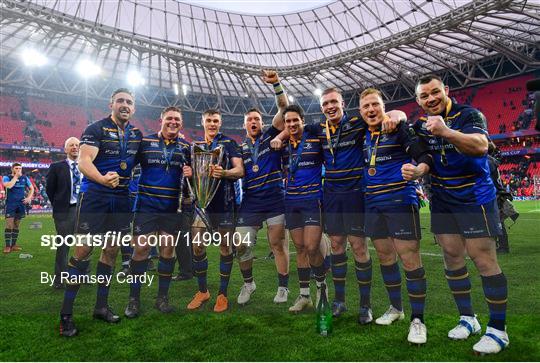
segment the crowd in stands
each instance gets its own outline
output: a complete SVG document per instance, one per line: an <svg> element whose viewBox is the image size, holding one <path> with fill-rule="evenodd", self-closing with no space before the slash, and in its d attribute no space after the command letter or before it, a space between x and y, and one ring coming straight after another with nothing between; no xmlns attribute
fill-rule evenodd
<svg viewBox="0 0 540 363"><path fill-rule="evenodd" d="M534 161L526 155L526 156L510 162L503 162L499 167L499 171L501 176L501 180L503 184L512 195L518 197L530 197L534 196L534 177L540 177L540 161Z"/></svg>
<svg viewBox="0 0 540 363"><path fill-rule="evenodd" d="M0 99L0 142L13 144L33 146L49 146L62 148L64 140L71 136L79 136L88 124L107 115L106 103L87 105L68 104L62 100L43 99L32 96L1 94ZM510 79L450 92L450 95L460 103L470 104L480 109L486 115L490 134L505 133L520 130L529 130L534 128L533 93L527 94L524 86L525 82L534 76L529 74ZM503 182L515 196L530 196L534 194L533 177L540 175L539 162L532 159L529 155L506 158L500 167ZM31 162L48 164L64 156L51 153L30 153L23 154L8 150L1 150L0 161L8 161ZM159 110L140 107L132 123L141 129L144 134L154 133L158 126ZM540 147L540 139L537 135L523 138L509 138L498 144L499 150L506 151ZM32 207L36 208L47 205L48 201L44 191L44 177L38 170L31 172L27 170L34 184L36 191ZM393 107L405 111L411 121L422 115L415 101ZM184 129L183 134L188 141L201 138L204 134L201 128L192 127ZM228 129L225 124L223 132L240 143L244 138L243 129ZM0 185L0 208L5 197L4 187ZM10 170L2 170L2 175L6 175Z"/></svg>

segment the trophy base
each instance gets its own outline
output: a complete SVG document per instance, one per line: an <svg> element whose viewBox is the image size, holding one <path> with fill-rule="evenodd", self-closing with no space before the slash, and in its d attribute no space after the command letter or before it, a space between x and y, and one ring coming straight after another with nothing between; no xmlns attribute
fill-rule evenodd
<svg viewBox="0 0 540 363"><path fill-rule="evenodd" d="M202 218L198 215L197 215L194 220L192 226L194 228L207 228L207 227Z"/></svg>

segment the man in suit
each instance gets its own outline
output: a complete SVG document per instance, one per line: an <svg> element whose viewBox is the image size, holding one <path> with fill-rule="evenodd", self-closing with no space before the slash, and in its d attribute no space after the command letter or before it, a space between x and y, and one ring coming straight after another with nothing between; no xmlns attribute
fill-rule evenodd
<svg viewBox="0 0 540 363"><path fill-rule="evenodd" d="M78 195L80 186L81 176L78 166L77 160L79 152L79 140L74 137L70 137L65 142L64 150L68 158L51 164L46 179L46 191L53 208L53 216L57 233L59 235L65 236L72 233L73 235L76 221L76 208ZM63 244L57 248L55 262L55 278L53 286L56 289L62 289L63 285L60 281L60 273L66 270L69 246Z"/></svg>

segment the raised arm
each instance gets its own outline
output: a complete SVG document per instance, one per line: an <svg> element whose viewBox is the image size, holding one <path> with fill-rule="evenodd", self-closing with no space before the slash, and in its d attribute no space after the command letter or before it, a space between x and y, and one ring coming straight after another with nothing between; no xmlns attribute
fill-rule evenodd
<svg viewBox="0 0 540 363"><path fill-rule="evenodd" d="M274 116L272 122L272 126L279 130L284 130L284 121L282 115L283 110L289 105L288 98L284 89L280 82L277 71L271 70L263 70L262 73L263 80L267 83L272 84L274 89L275 95L275 99L278 110Z"/></svg>

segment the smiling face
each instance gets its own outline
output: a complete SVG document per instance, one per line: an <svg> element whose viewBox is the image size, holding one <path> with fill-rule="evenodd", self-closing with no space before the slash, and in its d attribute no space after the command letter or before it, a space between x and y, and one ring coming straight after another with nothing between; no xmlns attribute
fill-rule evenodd
<svg viewBox="0 0 540 363"><path fill-rule="evenodd" d="M299 140L302 136L303 131L304 127L304 121L298 113L293 111L289 111L284 114L285 127L289 134L291 138L295 140Z"/></svg>
<svg viewBox="0 0 540 363"><path fill-rule="evenodd" d="M131 118L135 112L135 108L133 96L125 92L121 92L114 95L109 106L110 107L113 121L122 124L126 124Z"/></svg>
<svg viewBox="0 0 540 363"><path fill-rule="evenodd" d="M365 122L367 123L370 130L374 130L377 129L384 119L385 113L385 109L383 101L380 96L376 93L371 93L366 95L360 99L360 113Z"/></svg>
<svg viewBox="0 0 540 363"><path fill-rule="evenodd" d="M261 134L263 126L262 118L260 113L256 111L251 111L245 115L244 120L244 127L248 136L253 139L257 138Z"/></svg>
<svg viewBox="0 0 540 363"><path fill-rule="evenodd" d="M69 137L65 142L64 150L68 158L72 160L76 160L78 156L79 152L79 141L78 139L74 137Z"/></svg>
<svg viewBox="0 0 540 363"><path fill-rule="evenodd" d="M205 134L205 139L213 140L218 133L222 124L221 115L216 113L214 114L203 114L202 118L202 122Z"/></svg>
<svg viewBox="0 0 540 363"><path fill-rule="evenodd" d="M450 89L437 79L433 79L429 82L424 84L419 84L416 89L416 99L419 106L429 115L438 115L444 112L449 101L448 93Z"/></svg>
<svg viewBox="0 0 540 363"><path fill-rule="evenodd" d="M177 137L179 133L183 126L182 116L180 112L176 111L167 111L162 115L161 124L161 134L164 138L169 139L173 139Z"/></svg>
<svg viewBox="0 0 540 363"><path fill-rule="evenodd" d="M344 104L342 96L340 93L334 91L327 94L322 94L320 101L321 111L330 122L334 123L338 123L344 115L343 110Z"/></svg>

